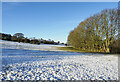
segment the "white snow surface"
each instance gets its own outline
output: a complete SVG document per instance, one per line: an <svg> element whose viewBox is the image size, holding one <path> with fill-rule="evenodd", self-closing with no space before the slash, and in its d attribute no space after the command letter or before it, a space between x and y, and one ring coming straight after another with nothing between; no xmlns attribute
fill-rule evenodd
<svg viewBox="0 0 120 82"><path fill-rule="evenodd" d="M33 61L21 63L10 64L6 66L3 66L4 71L0 72L0 78L3 80L118 80L118 56L116 55L62 55L64 56L60 56L59 55L60 59L48 60L37 61ZM45 46L44 48L44 45L36 45L13 42L4 41L4 43L0 43L1 44L5 45L8 48L17 48L18 45L22 46L18 48L27 49L32 49L30 48L39 49L48 49L48 50L52 48L54 51L55 49L51 47L53 46Z"/></svg>
<svg viewBox="0 0 120 82"><path fill-rule="evenodd" d="M39 50L52 51L61 51L63 50L58 50L57 46L58 47L66 47L63 45L57 45L43 44L38 45L36 44L22 43L14 42L10 41L6 41L0 40L0 44L1 46L0 47L2 48L15 49L21 49L34 50Z"/></svg>
<svg viewBox="0 0 120 82"><path fill-rule="evenodd" d="M53 60L38 61L30 62L26 62L22 63L10 64L9 66L3 67L7 69L6 70L5 72L0 73L0 77L4 80L118 80L118 57L116 56L111 55L107 56L96 56L90 55L92 56L84 55L79 55L75 56L73 55L71 56L63 56L59 61L58 59L53 61Z"/></svg>

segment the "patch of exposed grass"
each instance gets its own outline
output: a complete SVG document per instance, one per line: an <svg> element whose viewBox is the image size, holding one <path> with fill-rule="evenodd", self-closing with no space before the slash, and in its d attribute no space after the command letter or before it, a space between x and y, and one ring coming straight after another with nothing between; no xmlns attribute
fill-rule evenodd
<svg viewBox="0 0 120 82"><path fill-rule="evenodd" d="M109 54L113 55L113 53L111 53L99 52L95 50L92 51L88 50L84 50L76 49L72 47L56 47L60 50L71 52L79 52L90 53L94 53L105 54ZM120 55L120 54L116 54L116 55Z"/></svg>
<svg viewBox="0 0 120 82"><path fill-rule="evenodd" d="M71 52L85 52L85 51L73 48L74 47L58 47L58 49Z"/></svg>

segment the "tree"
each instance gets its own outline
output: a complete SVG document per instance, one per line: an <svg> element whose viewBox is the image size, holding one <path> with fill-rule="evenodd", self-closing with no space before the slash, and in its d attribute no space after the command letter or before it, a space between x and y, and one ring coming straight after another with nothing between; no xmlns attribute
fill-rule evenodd
<svg viewBox="0 0 120 82"><path fill-rule="evenodd" d="M18 38L24 38L24 34L22 33L16 33L12 36L16 36Z"/></svg>
<svg viewBox="0 0 120 82"><path fill-rule="evenodd" d="M19 42L23 42L24 34L22 33L15 33L13 36L17 37L17 41Z"/></svg>
<svg viewBox="0 0 120 82"><path fill-rule="evenodd" d="M117 24L118 20L118 16L117 9L106 9L104 10L99 13L95 14L92 16L83 21L72 31L70 33L68 37L67 43L68 45L72 45L73 47L73 48L85 50L95 51L108 52L109 52L109 48L110 44L112 44L116 37L119 37L119 33L120 31L117 30L119 30Z"/></svg>
<svg viewBox="0 0 120 82"><path fill-rule="evenodd" d="M24 38L23 41L25 43L30 43L30 40L26 38Z"/></svg>
<svg viewBox="0 0 120 82"><path fill-rule="evenodd" d="M2 40L6 40L11 41L11 37L13 37L9 34L5 34L1 33L1 38Z"/></svg>
<svg viewBox="0 0 120 82"><path fill-rule="evenodd" d="M38 44L39 46L40 43L41 42L36 39L33 39L29 42L32 44Z"/></svg>
<svg viewBox="0 0 120 82"><path fill-rule="evenodd" d="M12 36L11 40L17 42L17 37L16 36Z"/></svg>
<svg viewBox="0 0 120 82"><path fill-rule="evenodd" d="M56 42L59 44L60 42L61 41Z"/></svg>

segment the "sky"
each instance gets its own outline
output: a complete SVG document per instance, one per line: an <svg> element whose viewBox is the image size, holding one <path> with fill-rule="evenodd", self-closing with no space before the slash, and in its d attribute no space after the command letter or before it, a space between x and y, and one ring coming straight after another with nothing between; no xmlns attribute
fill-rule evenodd
<svg viewBox="0 0 120 82"><path fill-rule="evenodd" d="M26 36L24 37L32 38L30 37L35 37L38 39L42 38L47 40L50 39L55 40L53 41L58 41L66 43L67 42L67 38L70 32L71 31L79 25L79 23L83 21L87 18L97 13L99 13L104 9L111 9L119 7L117 2L3 2L2 5L2 33L5 33L13 35L13 34L18 33L22 33Z"/></svg>

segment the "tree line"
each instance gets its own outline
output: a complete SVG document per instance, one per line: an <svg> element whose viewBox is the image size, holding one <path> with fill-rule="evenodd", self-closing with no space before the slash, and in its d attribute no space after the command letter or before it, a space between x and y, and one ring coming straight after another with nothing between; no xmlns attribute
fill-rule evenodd
<svg viewBox="0 0 120 82"><path fill-rule="evenodd" d="M39 39L35 39L35 36L34 38L30 38L28 39L27 37L25 38L23 33L16 33L12 36L11 34L0 33L0 37L2 37L0 39L3 40L12 41L17 42L21 43L20 42L34 44L38 44L39 46L40 43L47 44L57 44L55 45L60 44L60 41L56 42L54 40L50 40L50 38L48 42L48 40L41 39L43 38ZM62 44L64 44L63 42Z"/></svg>
<svg viewBox="0 0 120 82"><path fill-rule="evenodd" d="M76 28L70 32L68 38L67 43L68 45L72 45L72 47L77 49L90 51L99 52L112 52L110 53L115 52L120 53L120 33L118 25L118 16L119 18L118 13L119 13L117 9L106 9L104 10L99 13L95 14L92 16L81 22L77 27L78 28Z"/></svg>

